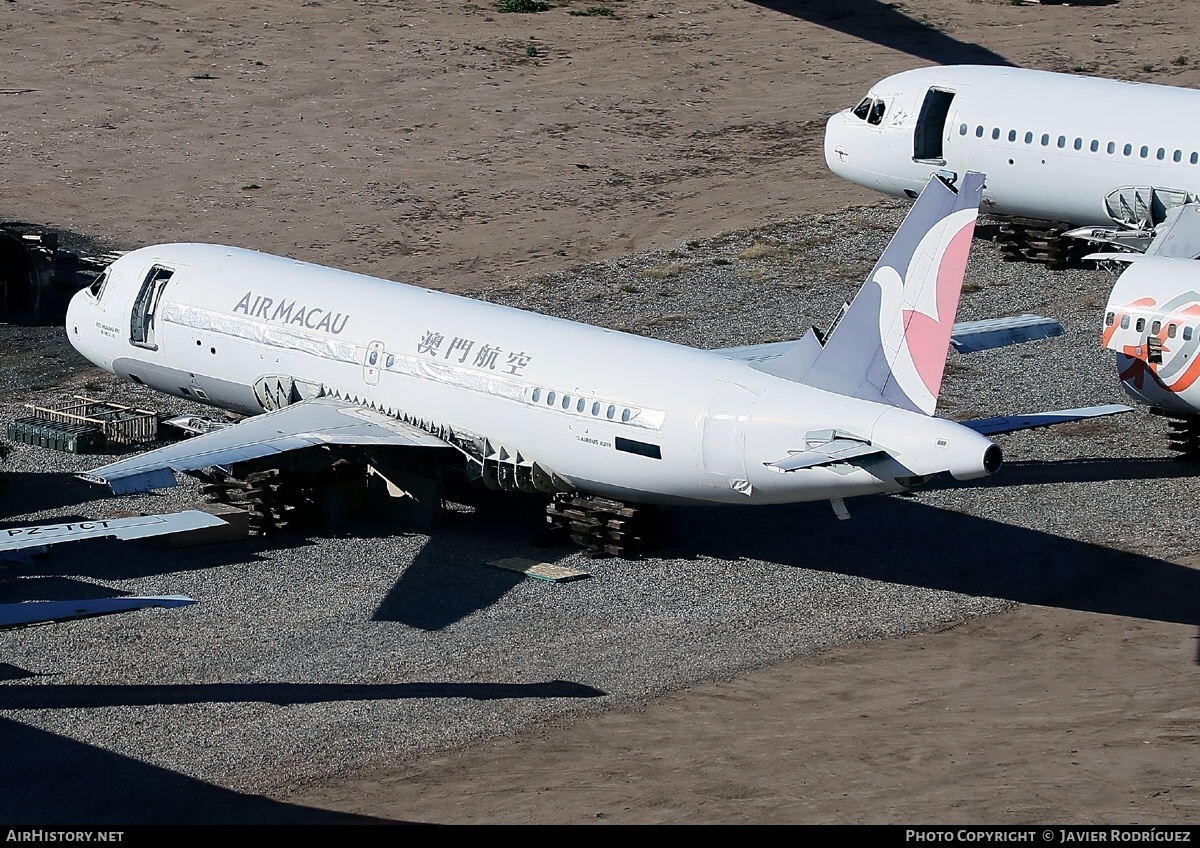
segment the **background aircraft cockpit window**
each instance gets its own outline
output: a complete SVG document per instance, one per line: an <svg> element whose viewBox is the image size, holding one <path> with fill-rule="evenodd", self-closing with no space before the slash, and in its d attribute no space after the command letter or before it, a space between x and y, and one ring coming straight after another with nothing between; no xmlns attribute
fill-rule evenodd
<svg viewBox="0 0 1200 848"><path fill-rule="evenodd" d="M874 102L872 98L868 97L862 100L852 111L853 114L860 119L866 120L869 114L873 102Z"/></svg>
<svg viewBox="0 0 1200 848"><path fill-rule="evenodd" d="M871 105L869 114L867 118L867 122L873 125L880 125L886 111L886 103L882 100L875 100Z"/></svg>
<svg viewBox="0 0 1200 848"><path fill-rule="evenodd" d="M88 288L88 292L91 297L97 300L101 298L109 276L108 270L106 268Z"/></svg>

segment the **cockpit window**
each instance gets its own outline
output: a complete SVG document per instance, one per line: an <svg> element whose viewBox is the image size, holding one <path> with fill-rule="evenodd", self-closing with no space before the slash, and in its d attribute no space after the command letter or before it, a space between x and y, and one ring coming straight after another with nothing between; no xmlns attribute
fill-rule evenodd
<svg viewBox="0 0 1200 848"><path fill-rule="evenodd" d="M104 270L88 288L88 292L91 297L98 300L102 297L109 275L107 270Z"/></svg>
<svg viewBox="0 0 1200 848"><path fill-rule="evenodd" d="M877 125L881 124L886 111L886 105L885 101L867 96L851 112L861 120L864 120L873 125Z"/></svg>

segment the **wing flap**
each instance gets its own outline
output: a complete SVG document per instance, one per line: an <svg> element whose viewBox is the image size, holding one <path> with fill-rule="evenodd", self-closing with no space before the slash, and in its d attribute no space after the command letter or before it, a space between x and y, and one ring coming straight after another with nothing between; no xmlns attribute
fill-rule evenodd
<svg viewBox="0 0 1200 848"><path fill-rule="evenodd" d="M1019 316L955 323L950 342L959 353L965 354L1058 336L1065 332L1063 326L1054 319L1028 314Z"/></svg>
<svg viewBox="0 0 1200 848"><path fill-rule="evenodd" d="M91 470L79 476L92 481L108 483L114 493L122 494L172 486L175 482L173 472L183 472L260 458L293 450L322 445L384 445L426 448L450 447L444 440L381 413L326 397L304 401L171 445Z"/></svg>

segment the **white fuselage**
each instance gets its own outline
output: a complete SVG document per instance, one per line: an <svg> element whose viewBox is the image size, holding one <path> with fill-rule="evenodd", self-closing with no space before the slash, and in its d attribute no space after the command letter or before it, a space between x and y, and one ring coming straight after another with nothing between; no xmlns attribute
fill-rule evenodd
<svg viewBox="0 0 1200 848"><path fill-rule="evenodd" d="M987 177L981 210L992 214L1052 221L1078 226L1111 223L1104 200L1113 191L1127 186L1200 193L1200 91L1160 85L993 66L944 66L907 71L877 82L857 109L846 109L827 120L824 155L831 170L850 181L890 194L915 197L931 174L940 170L985 172Z"/></svg>
<svg viewBox="0 0 1200 848"><path fill-rule="evenodd" d="M290 382L394 415L431 432L453 433L455 445L478 445L477 453L526 460L581 491L646 502L780 503L900 490L919 477L946 471L964 479L994 471L994 444L970 430L948 421L812 388L755 370L745 360L246 250L211 245L181 244L146 248L127 254L111 265L101 283L74 296L66 327L74 347L100 367L160 391L253 415L265 409L263 387ZM808 434L834 430L886 444L890 454L865 467L844 464L783 473L764 465L805 449Z"/></svg>
<svg viewBox="0 0 1200 848"><path fill-rule="evenodd" d="M1140 402L1169 411L1195 415L1200 413L1200 266L1195 260L1148 256L1139 258L1123 271L1112 292L1106 309L1103 333L1103 346L1115 352L1119 378L1126 393Z"/></svg>

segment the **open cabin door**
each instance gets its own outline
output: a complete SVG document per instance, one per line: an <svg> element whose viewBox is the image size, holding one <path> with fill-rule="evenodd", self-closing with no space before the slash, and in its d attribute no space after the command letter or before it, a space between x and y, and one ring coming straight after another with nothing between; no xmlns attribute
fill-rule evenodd
<svg viewBox="0 0 1200 848"><path fill-rule="evenodd" d="M130 340L134 345L154 350L158 349L155 338L155 316L166 286L174 274L173 270L155 264L147 274L134 302L130 322Z"/></svg>
<svg viewBox="0 0 1200 848"><path fill-rule="evenodd" d="M945 127L947 116L955 95L953 91L931 88L927 93L920 112L914 133L914 160L938 165L945 164L943 145L945 136Z"/></svg>

